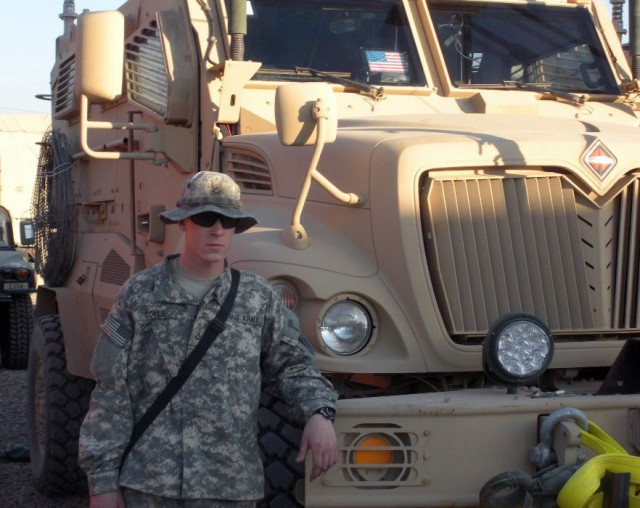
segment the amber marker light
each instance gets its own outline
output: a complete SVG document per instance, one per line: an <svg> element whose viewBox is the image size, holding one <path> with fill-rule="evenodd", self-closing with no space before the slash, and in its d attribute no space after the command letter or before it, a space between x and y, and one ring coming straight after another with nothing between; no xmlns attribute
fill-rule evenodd
<svg viewBox="0 0 640 508"><path fill-rule="evenodd" d="M358 465L376 465L391 464L393 461L393 452L388 448L393 445L388 440L381 436L371 436L360 441L357 445L359 449L355 451L354 462Z"/></svg>
<svg viewBox="0 0 640 508"><path fill-rule="evenodd" d="M16 279L23 281L28 279L30 274L29 270L25 268L17 268L15 271L15 275Z"/></svg>

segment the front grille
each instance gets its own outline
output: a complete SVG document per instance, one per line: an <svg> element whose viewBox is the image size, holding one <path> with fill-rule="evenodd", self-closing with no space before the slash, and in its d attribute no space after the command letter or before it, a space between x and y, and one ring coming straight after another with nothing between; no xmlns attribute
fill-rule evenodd
<svg viewBox="0 0 640 508"><path fill-rule="evenodd" d="M542 319L555 334L575 335L604 334L640 330L640 314L638 298L638 274L640 251L638 238L640 185L637 178L604 204L598 206L572 186L566 176L558 173L472 175L460 178L449 173L432 172L424 179L421 199L427 259L440 310L450 335L460 341L485 335L490 325L503 314L511 312L529 312Z"/></svg>

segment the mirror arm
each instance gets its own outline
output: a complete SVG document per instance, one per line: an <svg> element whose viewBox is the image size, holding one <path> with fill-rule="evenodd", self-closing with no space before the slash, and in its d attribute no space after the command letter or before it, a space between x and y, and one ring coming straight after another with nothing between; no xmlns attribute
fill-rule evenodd
<svg viewBox="0 0 640 508"><path fill-rule="evenodd" d="M95 159L105 159L109 160L126 159L134 159L155 160L155 152L125 152L103 151L97 151L89 147L87 140L89 129L126 130L144 130L148 132L154 132L159 129L153 124L122 122L106 122L90 121L88 117L89 105L88 99L86 95L82 94L80 98L81 102L80 113L80 142L83 152L79 154L74 154L74 159L80 158L85 155Z"/></svg>
<svg viewBox="0 0 640 508"><path fill-rule="evenodd" d="M308 246L309 240L307 233L301 223L301 215L308 196L312 180L317 182L334 197L340 201L351 206L356 206L364 204L364 198L358 194L343 192L319 172L316 168L325 144L327 126L326 123L331 113L330 108L324 107L323 100L319 98L313 109L313 116L317 124L317 136L313 154L292 218L290 227L283 231L283 239L286 245L297 250L303 250Z"/></svg>

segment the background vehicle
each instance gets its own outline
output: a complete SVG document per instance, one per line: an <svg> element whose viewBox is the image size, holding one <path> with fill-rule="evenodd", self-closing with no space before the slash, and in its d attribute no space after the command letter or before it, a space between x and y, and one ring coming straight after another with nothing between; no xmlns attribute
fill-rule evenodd
<svg viewBox="0 0 640 508"><path fill-rule="evenodd" d="M165 228L157 214L173 206L183 180L196 170L225 171L241 185L244 205L261 220L259 226L236 238L230 260L236 268L254 270L270 280L301 319L302 329L317 352L317 365L330 375L342 398L337 422L340 462L320 480L297 491L304 506L474 506L483 483L501 471L536 468L527 459L543 416L567 405L584 411L631 450L638 448L639 404L636 393L594 396L626 340L640 332L638 299L639 90L606 9L599 2L435 0L275 0L229 1L129 0L116 12L81 14L76 27L72 2L65 2L65 34L58 39L52 94L51 166L39 177L44 201L36 209L37 238L46 284L39 288L30 368L32 447L37 448L34 475L42 487L56 493L74 486L59 471L73 469L75 436L91 384L88 366L100 325L125 278L181 248L178 228ZM288 466L297 434L267 390L260 416L269 490L265 505L292 505L297 472ZM51 446L53 435L64 435L68 449ZM551 439L558 461L568 455ZM628 392L622 378L606 383ZM66 224L47 215L63 210Z"/></svg>
<svg viewBox="0 0 640 508"><path fill-rule="evenodd" d="M33 326L33 306L30 295L36 291L36 285L34 267L30 264L27 252L17 250L13 234L12 221L9 211L0 205L0 359L1 365L6 368L13 369L25 369L27 365L29 347ZM29 243L27 238L22 241Z"/></svg>

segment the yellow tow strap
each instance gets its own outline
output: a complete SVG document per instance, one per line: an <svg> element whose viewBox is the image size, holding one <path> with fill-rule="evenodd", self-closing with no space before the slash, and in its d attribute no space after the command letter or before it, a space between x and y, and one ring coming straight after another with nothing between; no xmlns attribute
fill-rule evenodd
<svg viewBox="0 0 640 508"><path fill-rule="evenodd" d="M640 497L637 493L640 489L640 457L629 455L619 443L594 423L590 421L588 430L581 430L583 443L599 454L589 460L576 471L565 484L558 494L557 503L560 508L602 508L603 496L601 489L601 483L607 471L614 473L630 473L629 501L628 508L640 508Z"/></svg>

